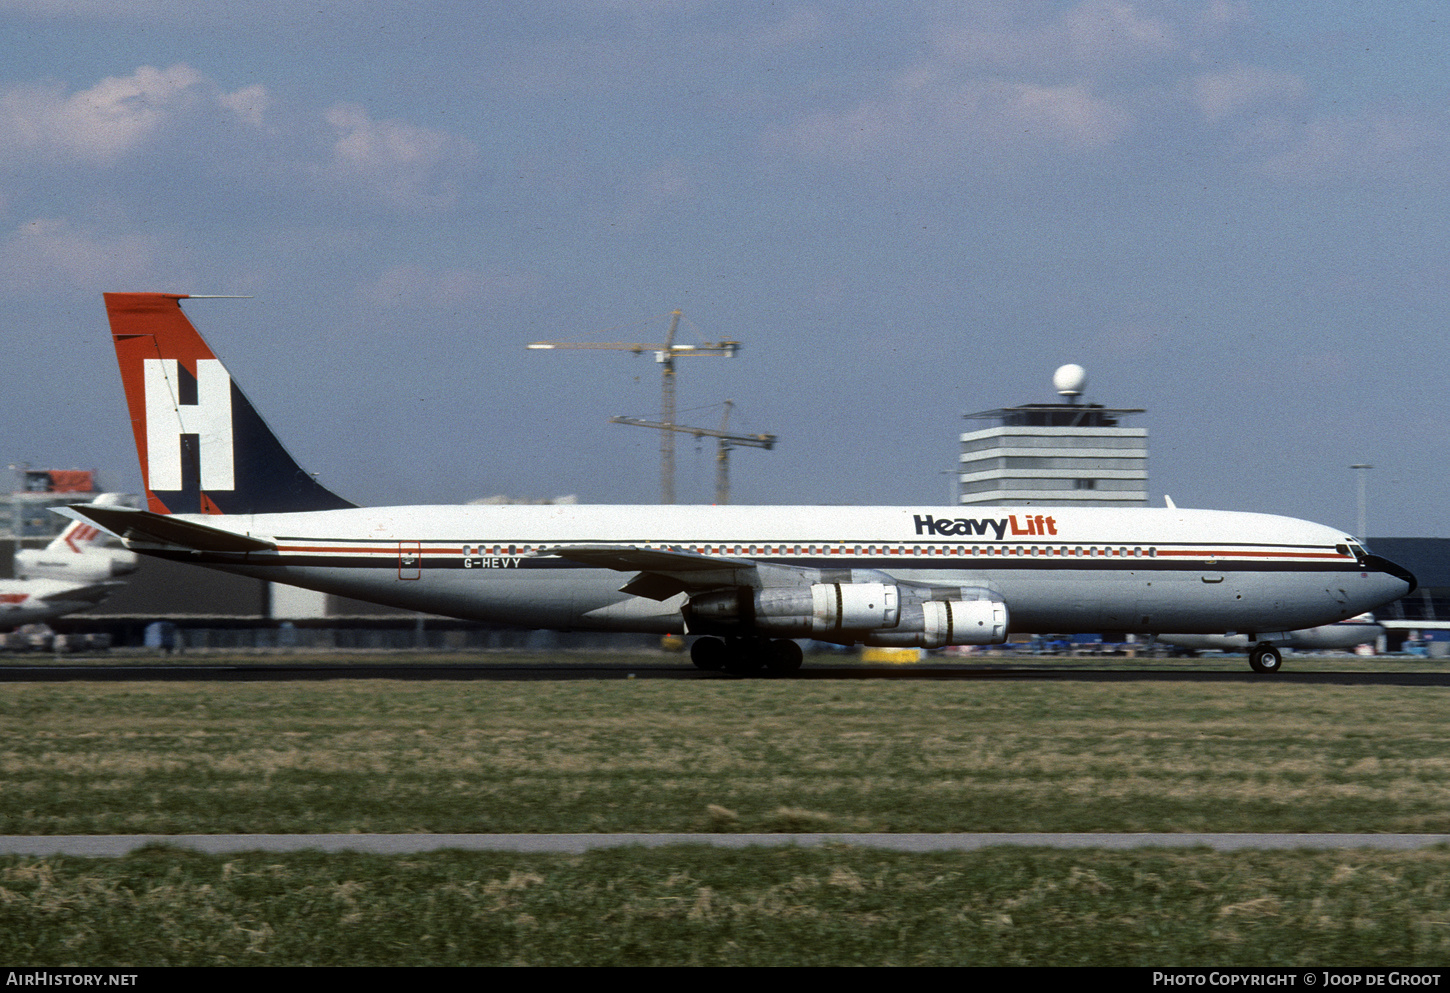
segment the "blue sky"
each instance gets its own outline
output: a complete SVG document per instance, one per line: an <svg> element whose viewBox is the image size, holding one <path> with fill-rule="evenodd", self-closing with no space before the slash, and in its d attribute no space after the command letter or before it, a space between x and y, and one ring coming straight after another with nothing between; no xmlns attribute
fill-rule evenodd
<svg viewBox="0 0 1450 993"><path fill-rule="evenodd" d="M659 494L656 433L606 424L610 415L658 416L659 370L649 358L604 352L528 353L528 340L659 340L670 309L685 311L684 340L742 339L741 357L681 362L680 417L710 426L731 397L736 427L781 436L776 451L737 450L731 472L736 503L935 504L945 501L963 412L1052 398L1051 371L1069 361L1089 369L1089 401L1147 409L1153 502L1283 513L1350 528L1355 518L1354 462L1371 462L1370 533L1450 536L1450 509L1436 484L1447 440L1448 18L1440 4L1193 2L723 3L694 0L431 3L0 2L0 330L8 346L0 380L6 461L99 469L110 485L135 491L139 481L99 296L109 289L252 295L252 300L196 301L187 310L291 449L332 488L361 503L456 502L497 493L645 504ZM681 441L677 484L682 502L712 499L713 446Z"/></svg>

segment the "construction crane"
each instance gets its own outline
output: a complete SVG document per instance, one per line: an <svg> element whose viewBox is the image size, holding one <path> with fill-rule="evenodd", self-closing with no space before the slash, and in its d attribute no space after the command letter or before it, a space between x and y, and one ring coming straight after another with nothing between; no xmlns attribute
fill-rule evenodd
<svg viewBox="0 0 1450 993"><path fill-rule="evenodd" d="M733 400L726 400L724 413L719 429L700 428L620 416L610 418L610 423L614 423L659 429L667 434L686 433L696 437L712 437L717 439L716 474L716 505L728 505L730 501L729 470L729 450L738 445L772 450L778 436L771 434L740 435L727 432L728 421L733 404Z"/></svg>
<svg viewBox="0 0 1450 993"><path fill-rule="evenodd" d="M545 341L529 343L526 348L533 350L578 349L629 351L637 355L652 351L662 370L661 424L673 427L675 420L675 375L674 362L677 357L706 356L733 358L742 346L742 342L730 340L696 345L675 344L675 336L683 311L676 310L670 313L670 322L665 342L661 344L630 342L575 342ZM675 504L674 430L664 430L661 436L661 504Z"/></svg>

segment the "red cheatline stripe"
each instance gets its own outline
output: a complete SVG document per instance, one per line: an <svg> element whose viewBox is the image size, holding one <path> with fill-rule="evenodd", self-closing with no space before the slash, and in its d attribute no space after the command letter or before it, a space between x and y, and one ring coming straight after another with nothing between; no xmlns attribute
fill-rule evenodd
<svg viewBox="0 0 1450 993"><path fill-rule="evenodd" d="M306 552L348 554L373 554L395 556L400 552L396 545L380 546L330 546L278 546L278 552ZM404 550L409 553L462 555L462 549L455 547L434 547L424 546L420 548L410 548Z"/></svg>
<svg viewBox="0 0 1450 993"><path fill-rule="evenodd" d="M1203 559L1246 558L1312 559L1350 562L1353 558L1334 552L1305 552L1215 549L1166 549L1159 547L1156 554L1157 558L1172 557ZM392 556L398 553L396 544L357 546L335 545L278 546L278 552ZM463 548L421 545L416 551L421 554L442 555L464 555ZM986 549L999 548L1009 555L1026 554L1015 543L1003 543L999 545L984 545ZM1117 546L1105 547L1106 554L1094 557L1084 553L1081 559L1118 557ZM921 554L920 546L911 546L908 554ZM1065 553L1077 557L1074 549L1068 548ZM1145 554L1131 557L1138 558L1152 557ZM520 550L513 555L527 554ZM891 555L889 549L881 554ZM487 553L495 556L503 553ZM826 552L835 550L827 547ZM475 557L482 553L472 553Z"/></svg>
<svg viewBox="0 0 1450 993"><path fill-rule="evenodd" d="M1178 556L1202 558L1241 557L1306 558L1333 559L1341 559L1347 562L1353 559L1334 552L1298 552L1276 551L1236 551L1203 549L1187 550L1166 550L1160 549L1157 556Z"/></svg>

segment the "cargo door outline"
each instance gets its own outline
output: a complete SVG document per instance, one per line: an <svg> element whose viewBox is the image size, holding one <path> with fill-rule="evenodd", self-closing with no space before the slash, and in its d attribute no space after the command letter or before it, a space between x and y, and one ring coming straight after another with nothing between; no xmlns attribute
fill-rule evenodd
<svg viewBox="0 0 1450 993"><path fill-rule="evenodd" d="M417 541L399 541L398 546L398 580L419 580L421 576L421 544Z"/></svg>

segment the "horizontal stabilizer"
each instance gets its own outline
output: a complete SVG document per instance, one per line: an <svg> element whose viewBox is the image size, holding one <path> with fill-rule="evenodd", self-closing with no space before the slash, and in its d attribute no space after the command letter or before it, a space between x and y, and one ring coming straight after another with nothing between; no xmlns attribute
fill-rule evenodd
<svg viewBox="0 0 1450 993"><path fill-rule="evenodd" d="M90 522L130 545L134 542L175 546L189 550L217 552L247 552L276 550L272 542L180 519L176 517L123 507L98 507L94 505L72 505L55 511L71 518Z"/></svg>

